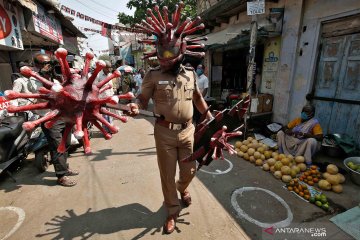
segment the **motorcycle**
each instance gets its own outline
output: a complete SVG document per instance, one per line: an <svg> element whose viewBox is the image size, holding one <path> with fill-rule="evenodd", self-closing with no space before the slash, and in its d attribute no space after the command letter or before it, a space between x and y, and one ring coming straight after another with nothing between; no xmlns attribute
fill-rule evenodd
<svg viewBox="0 0 360 240"><path fill-rule="evenodd" d="M47 139L45 135L41 129L41 127L37 127L32 133L30 138L30 142L29 149L34 153L35 157L34 163L36 168L41 172L45 172L51 163L52 155L51 157L51 152L49 148Z"/></svg>
<svg viewBox="0 0 360 240"><path fill-rule="evenodd" d="M50 156L47 142L45 136L41 135L38 129L31 134L27 133L22 127L22 124L26 121L27 117L19 115L21 116L8 116L3 118L0 123L0 174L4 171L8 173L11 178L15 181L8 169L10 166L16 163L20 163L21 161L25 160L30 153L35 153L35 164L38 169L44 171L46 170L49 163Z"/></svg>

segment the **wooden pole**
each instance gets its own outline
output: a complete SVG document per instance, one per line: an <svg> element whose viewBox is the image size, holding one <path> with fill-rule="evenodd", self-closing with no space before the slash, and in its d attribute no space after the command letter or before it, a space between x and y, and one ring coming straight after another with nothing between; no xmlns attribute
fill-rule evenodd
<svg viewBox="0 0 360 240"><path fill-rule="evenodd" d="M258 26L257 21L257 15L253 15L252 18L250 33L250 41L249 58L247 74L247 92L251 98L252 90L252 86L256 68L255 55L256 46L257 38L257 30ZM250 106L245 114L244 119L244 132L243 136L245 140L246 138L247 133L248 129L248 116L251 106Z"/></svg>
<svg viewBox="0 0 360 240"><path fill-rule="evenodd" d="M255 74L256 66L255 57L257 38L257 30L258 26L257 19L257 15L253 15L252 18L252 20L250 32L250 43L249 58L247 76L247 91L250 96L251 96L252 92L252 87L253 81Z"/></svg>

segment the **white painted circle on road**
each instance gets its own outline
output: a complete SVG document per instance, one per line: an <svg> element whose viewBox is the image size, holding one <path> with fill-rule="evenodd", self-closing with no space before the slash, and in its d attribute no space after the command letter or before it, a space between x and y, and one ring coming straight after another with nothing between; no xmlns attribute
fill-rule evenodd
<svg viewBox="0 0 360 240"><path fill-rule="evenodd" d="M200 171L210 174L217 175L225 174L229 172L233 169L233 165L232 162L225 158L226 159L224 159L227 163L228 161L229 167L224 171L217 169L213 172L211 171L207 171L202 168L200 168ZM215 161L224 161L222 160L212 160Z"/></svg>
<svg viewBox="0 0 360 240"><path fill-rule="evenodd" d="M276 228L285 227L289 226L293 219L293 214L289 206L288 205L281 197L274 193L269 190L261 188L255 187L244 187L238 189L234 191L231 197L231 203L233 207L236 211L239 217L244 218L250 222L255 224L260 227L265 228L274 227ZM241 197L243 192L248 192L250 191L262 191L267 193L272 196L280 202L285 208L287 212L287 218L284 220L278 222L272 223L264 223L257 220L251 217L242 209L240 207L238 203L236 198L239 194Z"/></svg>
<svg viewBox="0 0 360 240"><path fill-rule="evenodd" d="M11 211L15 212L18 216L18 219L16 224L15 225L8 234L4 236L1 240L4 240L8 238L17 231L17 230L22 224L25 218L25 213L23 209L16 207L9 206L7 207L0 207L0 211Z"/></svg>

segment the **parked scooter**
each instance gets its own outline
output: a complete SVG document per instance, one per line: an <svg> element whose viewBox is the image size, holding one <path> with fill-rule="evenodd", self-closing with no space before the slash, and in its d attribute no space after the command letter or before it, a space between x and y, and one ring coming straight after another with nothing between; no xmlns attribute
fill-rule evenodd
<svg viewBox="0 0 360 240"><path fill-rule="evenodd" d="M45 137L40 134L38 136L36 133L31 136L22 128L22 124L26 121L26 116L8 116L1 120L0 125L0 174L5 171L9 174L12 179L15 180L12 176L8 169L12 164L19 163L27 158L27 157L31 152L35 152L35 165L40 166L41 161L43 170L46 165L45 171L47 167L49 162L45 156L49 157L48 144Z"/></svg>
<svg viewBox="0 0 360 240"><path fill-rule="evenodd" d="M45 172L51 163L51 152L50 152L47 139L41 128L42 127L37 127L32 133L30 137L30 144L29 149L35 154L35 158L34 163L36 168L41 172Z"/></svg>

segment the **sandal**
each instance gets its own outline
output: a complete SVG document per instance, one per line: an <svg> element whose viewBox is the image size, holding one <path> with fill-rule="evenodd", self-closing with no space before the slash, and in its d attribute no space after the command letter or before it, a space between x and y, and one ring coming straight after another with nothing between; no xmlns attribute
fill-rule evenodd
<svg viewBox="0 0 360 240"><path fill-rule="evenodd" d="M65 176L74 176L79 175L79 171L71 169L68 169L67 173L65 173Z"/></svg>
<svg viewBox="0 0 360 240"><path fill-rule="evenodd" d="M74 186L78 183L77 182L66 176L64 176L59 178L58 177L57 183L62 186L69 187Z"/></svg>

